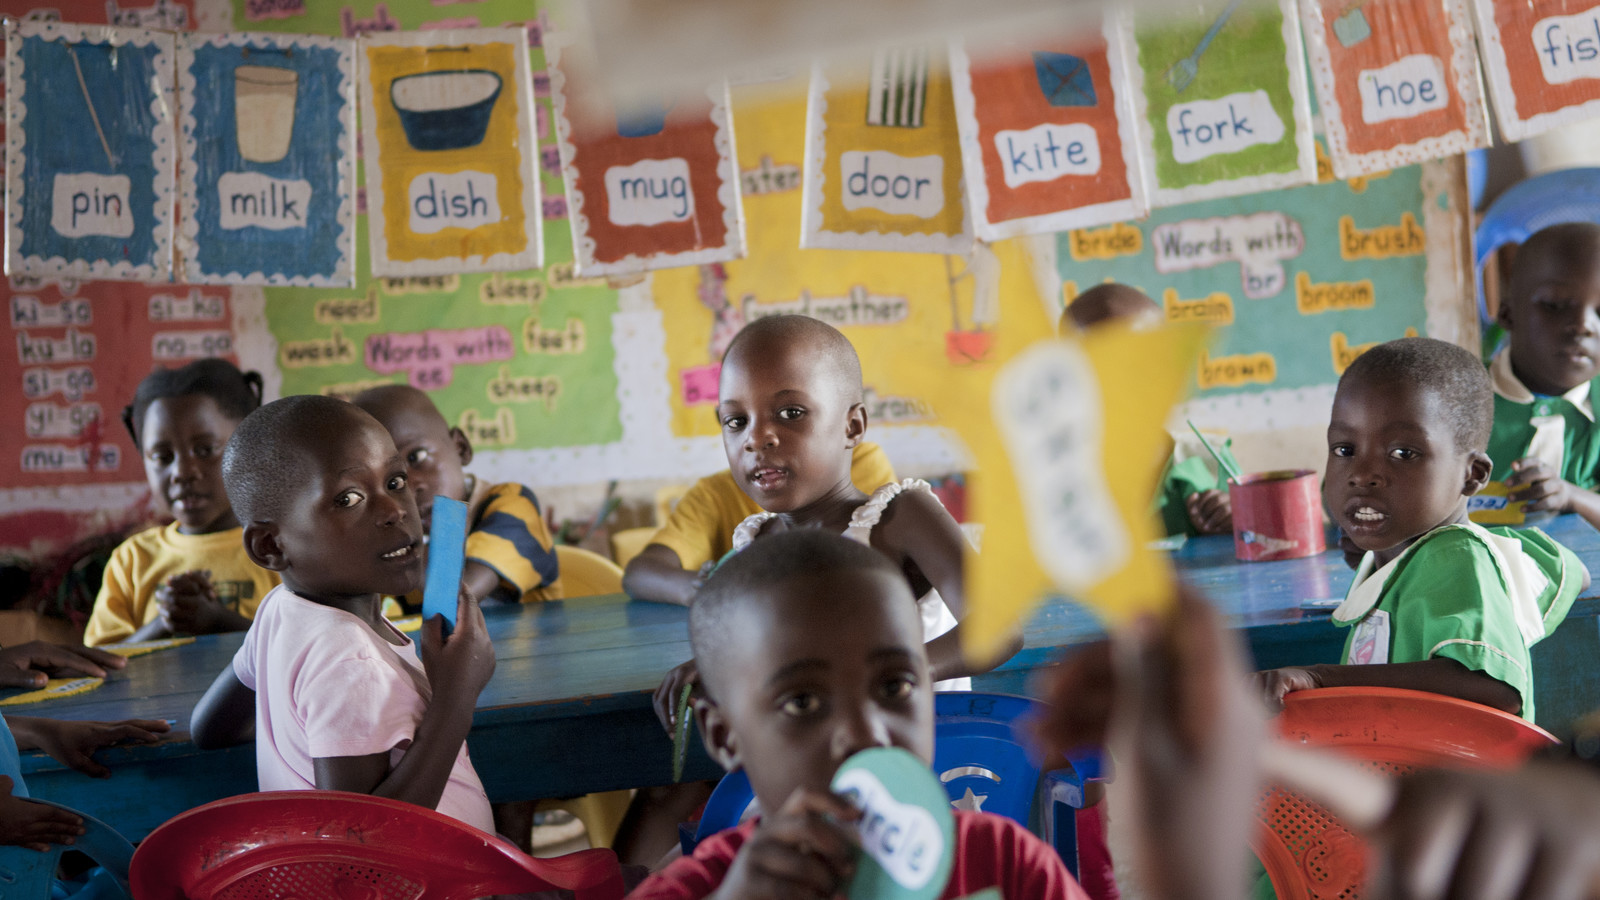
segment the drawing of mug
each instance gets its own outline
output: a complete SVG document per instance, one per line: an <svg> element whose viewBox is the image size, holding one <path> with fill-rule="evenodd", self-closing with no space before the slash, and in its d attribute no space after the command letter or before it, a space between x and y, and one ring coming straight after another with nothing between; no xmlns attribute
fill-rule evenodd
<svg viewBox="0 0 1600 900"><path fill-rule="evenodd" d="M671 108L659 95L646 94L625 99L618 98L615 105L618 136L633 138L654 136L664 130L666 117Z"/></svg>
<svg viewBox="0 0 1600 900"><path fill-rule="evenodd" d="M295 114L298 74L295 70L277 67L246 65L235 69L235 107L237 139L240 154L245 161L256 163L275 163L287 155L291 141Z"/></svg>

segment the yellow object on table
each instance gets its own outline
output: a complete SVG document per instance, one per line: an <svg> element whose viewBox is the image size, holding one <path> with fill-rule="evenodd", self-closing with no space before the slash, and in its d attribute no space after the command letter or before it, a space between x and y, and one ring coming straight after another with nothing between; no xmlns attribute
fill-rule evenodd
<svg viewBox="0 0 1600 900"><path fill-rule="evenodd" d="M101 646L99 649L127 658L139 656L170 648L194 643L195 637L177 637L172 638L135 642L128 642Z"/></svg>
<svg viewBox="0 0 1600 900"><path fill-rule="evenodd" d="M58 699L68 696L84 693L99 687L104 683L104 679L88 677L50 679L45 687L0 699L0 706L11 706Z"/></svg>

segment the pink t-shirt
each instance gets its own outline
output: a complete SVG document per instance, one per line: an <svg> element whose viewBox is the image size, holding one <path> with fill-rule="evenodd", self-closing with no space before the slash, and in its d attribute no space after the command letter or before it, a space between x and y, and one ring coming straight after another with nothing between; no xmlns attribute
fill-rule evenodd
<svg viewBox="0 0 1600 900"><path fill-rule="evenodd" d="M416 732L432 694L411 640L395 629L393 633L403 644L391 644L353 614L307 600L279 585L264 598L232 664L239 681L256 692L256 751L260 790L315 789L314 759L390 752L390 766L397 765ZM436 810L493 835L495 831L490 805L463 744Z"/></svg>

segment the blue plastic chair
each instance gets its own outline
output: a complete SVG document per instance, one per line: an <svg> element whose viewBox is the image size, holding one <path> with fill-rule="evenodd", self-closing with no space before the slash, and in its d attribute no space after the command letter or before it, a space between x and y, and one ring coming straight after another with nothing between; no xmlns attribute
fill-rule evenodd
<svg viewBox="0 0 1600 900"><path fill-rule="evenodd" d="M1484 325L1491 325L1482 280L1485 261L1499 248L1508 244L1519 244L1538 231L1552 225L1570 222L1600 222L1600 168L1575 168L1546 173L1525 180L1509 188L1490 205L1477 229L1475 239L1475 276L1480 317Z"/></svg>
<svg viewBox="0 0 1600 900"><path fill-rule="evenodd" d="M86 830L71 846L52 844L44 853L17 846L0 846L0 900L47 900L50 896L62 852L71 849L86 854L105 871L91 878L92 895L88 889L74 896L102 898L128 898L128 874L134 846L119 833L99 820L67 807L30 797L35 802L56 806L80 816Z"/></svg>
<svg viewBox="0 0 1600 900"><path fill-rule="evenodd" d="M1079 874L1075 811L1084 805L1083 781L1076 767L1094 771L1089 780L1100 779L1098 756L1086 754L1071 767L1047 773L1041 786L1039 767L1016 734L1016 726L1025 716L1043 709L1038 701L1014 695L957 691L935 693L935 730L934 769L956 808L995 813L1029 827L1036 799L1045 805L1042 828L1046 839L1057 851L1075 878ZM738 823L755 798L747 778L742 770L728 773L712 792L694 835L682 834L684 852L688 855L699 842Z"/></svg>

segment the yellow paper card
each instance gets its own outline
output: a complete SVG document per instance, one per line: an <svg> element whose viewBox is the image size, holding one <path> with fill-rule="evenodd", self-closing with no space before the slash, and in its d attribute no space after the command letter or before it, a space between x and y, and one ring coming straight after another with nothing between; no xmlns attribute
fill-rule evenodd
<svg viewBox="0 0 1600 900"><path fill-rule="evenodd" d="M1510 488L1502 481L1491 481L1468 500L1468 512L1470 520L1481 525L1496 525L1519 526L1524 524L1526 519L1526 500L1513 501L1509 499Z"/></svg>
<svg viewBox="0 0 1600 900"><path fill-rule="evenodd" d="M195 637L178 637L173 638L115 644L103 646L99 649L128 658L144 655L162 650L194 643Z"/></svg>
<svg viewBox="0 0 1600 900"><path fill-rule="evenodd" d="M79 677L77 678L60 678L50 679L44 688L17 694L0 700L0 706L19 705L57 699L87 692L104 684L104 678Z"/></svg>

